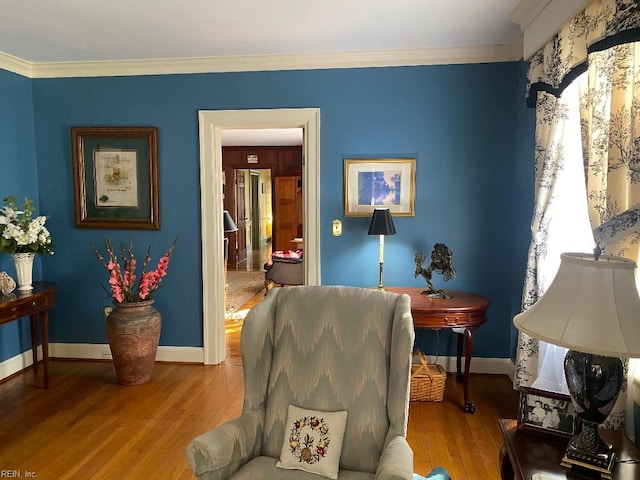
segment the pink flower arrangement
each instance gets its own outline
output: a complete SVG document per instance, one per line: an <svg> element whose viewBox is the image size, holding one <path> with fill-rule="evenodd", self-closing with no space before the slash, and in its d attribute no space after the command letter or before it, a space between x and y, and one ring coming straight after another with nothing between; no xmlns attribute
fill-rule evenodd
<svg viewBox="0 0 640 480"><path fill-rule="evenodd" d="M112 242L107 238L106 245L108 260L92 245L91 246L103 266L109 273L109 284L111 289L107 290L116 303L140 302L152 299L154 294L160 287L160 283L166 275L170 257L176 245L177 238L166 252L160 259L155 269L150 271L145 271L151 260L151 246L149 246L142 266L142 273L138 278L137 271L137 261L135 257L132 239L127 249L121 242L119 256L115 253Z"/></svg>

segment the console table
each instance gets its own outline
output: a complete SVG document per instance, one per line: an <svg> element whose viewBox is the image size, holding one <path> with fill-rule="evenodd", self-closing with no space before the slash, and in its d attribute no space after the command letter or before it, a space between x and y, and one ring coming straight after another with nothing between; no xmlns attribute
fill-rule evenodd
<svg viewBox="0 0 640 480"><path fill-rule="evenodd" d="M513 419L499 419L499 424L504 441L500 454L501 480L529 480L535 474L545 475L554 480L581 479L586 477L568 471L561 467L561 461L569 440L567 439L524 432L517 429L517 421ZM623 432L618 430L600 429L600 433L605 441L612 444L618 461L613 472L613 480L634 480L640 478L640 452Z"/></svg>
<svg viewBox="0 0 640 480"><path fill-rule="evenodd" d="M408 294L411 299L411 310L414 324L414 328L440 329L445 328L450 329L458 335L457 342L457 373L456 378L458 382L463 382L464 390L464 412L469 413L475 413L475 404L469 400L468 389L468 379L473 348L473 334L486 320L486 311L491 302L488 298L475 294L461 291L445 290L453 298L445 299L432 299L421 293L425 288L392 287L384 289L390 292ZM465 364L464 375L461 371L461 356L464 342L465 346Z"/></svg>
<svg viewBox="0 0 640 480"><path fill-rule="evenodd" d="M33 290L21 291L16 290L8 295L0 295L0 325L28 316L30 317L30 326L33 360L33 370L36 375L38 366L37 343L37 320L40 319L40 333L42 345L44 380L44 385L47 389L49 385L48 362L48 310L55 305L55 299L56 285L51 283L33 282Z"/></svg>

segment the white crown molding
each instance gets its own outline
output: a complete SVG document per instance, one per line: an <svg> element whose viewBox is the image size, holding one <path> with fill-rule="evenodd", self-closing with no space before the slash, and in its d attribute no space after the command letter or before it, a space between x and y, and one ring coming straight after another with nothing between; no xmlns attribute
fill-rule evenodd
<svg viewBox="0 0 640 480"><path fill-rule="evenodd" d="M263 71L379 67L504 62L519 60L522 56L522 49L519 50L512 45L506 45L452 48L391 50L378 51L260 56L201 57L195 58L109 61L89 62L49 62L31 63L0 53L0 67L31 78L57 78L80 77L126 76Z"/></svg>
<svg viewBox="0 0 640 480"><path fill-rule="evenodd" d="M33 72L33 63L28 62L17 57L7 54L3 52L0 52L0 68L26 77L32 78Z"/></svg>
<svg viewBox="0 0 640 480"><path fill-rule="evenodd" d="M512 12L510 19L519 24L524 35L523 50L523 59L528 60L554 36L562 27L568 21L584 9L591 0L521 0Z"/></svg>
<svg viewBox="0 0 640 480"><path fill-rule="evenodd" d="M516 5L509 18L516 24L520 25L522 32L534 21L552 0L522 0Z"/></svg>
<svg viewBox="0 0 640 480"><path fill-rule="evenodd" d="M517 39L510 45L511 51L511 55L514 59L521 60L524 58L524 35L522 32Z"/></svg>

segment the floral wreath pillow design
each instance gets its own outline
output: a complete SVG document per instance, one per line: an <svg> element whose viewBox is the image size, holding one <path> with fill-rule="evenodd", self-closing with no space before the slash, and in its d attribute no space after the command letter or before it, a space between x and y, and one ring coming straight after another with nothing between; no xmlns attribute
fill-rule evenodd
<svg viewBox="0 0 640 480"><path fill-rule="evenodd" d="M328 447L331 442L329 428L325 420L316 416L305 416L295 421L294 421L289 440L289 447L292 454L301 462L312 464L317 463L320 459L326 455ZM316 431L319 437L316 443L315 437L310 435L307 431L301 440L302 431L310 429L314 434Z"/></svg>
<svg viewBox="0 0 640 480"><path fill-rule="evenodd" d="M285 434L280 459L276 466L285 469L296 469L321 475L329 478L336 479L338 474L340 457L347 416L347 411L329 412L312 411L289 405L287 421L285 425Z"/></svg>

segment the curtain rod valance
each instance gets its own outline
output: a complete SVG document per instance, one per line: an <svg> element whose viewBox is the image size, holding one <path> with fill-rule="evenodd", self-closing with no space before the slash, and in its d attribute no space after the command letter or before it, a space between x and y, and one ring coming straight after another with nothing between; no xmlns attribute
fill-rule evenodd
<svg viewBox="0 0 640 480"><path fill-rule="evenodd" d="M640 40L640 3L636 0L593 0L586 9L564 25L560 32L553 37L550 41L531 58L527 77L527 105L535 108L537 92L544 91L559 96L567 85L587 68L587 57L589 53L606 49L616 45Z"/></svg>

